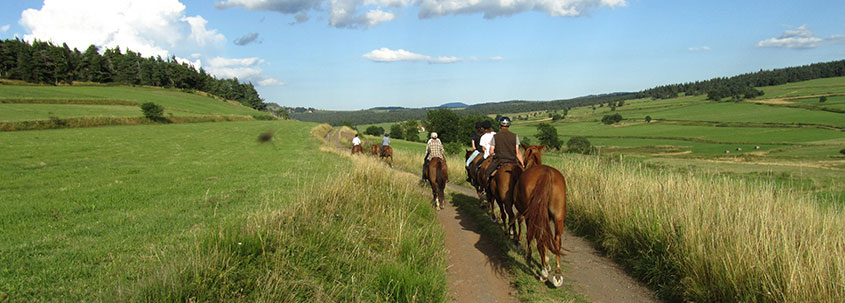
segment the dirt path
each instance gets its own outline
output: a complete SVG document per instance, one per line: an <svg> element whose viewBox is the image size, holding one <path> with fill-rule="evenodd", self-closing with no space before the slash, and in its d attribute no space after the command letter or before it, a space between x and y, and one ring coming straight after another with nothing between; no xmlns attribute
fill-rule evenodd
<svg viewBox="0 0 845 303"><path fill-rule="evenodd" d="M507 271L502 266L503 257L497 247L479 231L477 224L465 214L460 213L451 203L446 203L444 209L439 212L437 218L444 230L446 248L448 252L447 276L450 302L517 302ZM608 302L659 302L650 290L630 277L612 261L604 257L585 240L573 235L567 230L564 236L563 246L572 251L565 255L566 264L565 279L570 280L574 286L575 290L593 302L601 303ZM448 190L472 197L476 197L475 190L447 183ZM326 136L326 141L340 149L349 149L339 144L335 129Z"/></svg>

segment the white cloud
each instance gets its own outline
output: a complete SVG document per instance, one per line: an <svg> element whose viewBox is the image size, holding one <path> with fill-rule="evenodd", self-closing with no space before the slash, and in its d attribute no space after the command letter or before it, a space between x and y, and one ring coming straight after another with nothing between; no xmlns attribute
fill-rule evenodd
<svg viewBox="0 0 845 303"><path fill-rule="evenodd" d="M786 31L777 38L771 38L758 42L758 47L788 48L795 49L805 49L817 47L823 39L816 37L804 24L795 29Z"/></svg>
<svg viewBox="0 0 845 303"><path fill-rule="evenodd" d="M7 25L0 26L0 32L4 33L8 31L10 29L10 25L9 24L5 24Z"/></svg>
<svg viewBox="0 0 845 303"><path fill-rule="evenodd" d="M695 47L689 47L688 50L691 51L708 51L712 49L708 46L697 46Z"/></svg>
<svg viewBox="0 0 845 303"><path fill-rule="evenodd" d="M443 63L452 63L461 61L464 59L457 57L447 57L443 56L439 57L432 57L407 51L402 49L394 50L386 48L380 48L382 49L375 50L363 55L364 58L375 62L391 62L414 61L423 61L434 64Z"/></svg>
<svg viewBox="0 0 845 303"><path fill-rule="evenodd" d="M416 5L419 9L418 18L432 18L448 15L471 14L481 13L487 19L503 16L507 16L530 11L544 12L551 16L580 16L591 9L599 7L608 7L613 8L626 5L626 0L223 0L215 5L219 9L225 9L239 7L249 10L273 11L285 14L295 15L296 21L290 24L300 23L307 19L307 13L312 10L317 12L328 11L329 22L331 26L342 28L367 28L395 19L396 15L384 8L399 8ZM358 10L367 10L367 13L358 14Z"/></svg>
<svg viewBox="0 0 845 303"><path fill-rule="evenodd" d="M238 78L239 81L247 81L257 83L262 86L274 86L283 85L284 83L274 78L265 75L260 67L264 62L264 60L256 57L244 58L231 58L215 57L210 60L205 68L209 73L218 77L229 78Z"/></svg>
<svg viewBox="0 0 845 303"><path fill-rule="evenodd" d="M185 6L179 0L113 0L109 1L93 0L63 1L55 0L45 0L41 9L27 9L21 13L20 24L30 33L23 36L25 40L30 41L36 39L58 43L66 42L70 46L84 50L91 44L101 47L111 48L119 46L123 49L129 48L146 56L157 56L168 57L174 49L192 49L212 47L218 47L225 42L225 37L215 30L206 28L208 22L200 16L185 16Z"/></svg>
<svg viewBox="0 0 845 303"><path fill-rule="evenodd" d="M499 61L503 60L503 57L499 56L493 56L495 57L490 57L489 60L494 61Z"/></svg>

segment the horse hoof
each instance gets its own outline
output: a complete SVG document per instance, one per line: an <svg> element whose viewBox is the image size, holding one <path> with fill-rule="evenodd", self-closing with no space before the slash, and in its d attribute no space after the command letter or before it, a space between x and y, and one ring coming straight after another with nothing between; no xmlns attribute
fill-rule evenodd
<svg viewBox="0 0 845 303"><path fill-rule="evenodd" d="M551 279L550 281L552 285L556 288L559 288L563 286L563 276L560 274L555 274Z"/></svg>

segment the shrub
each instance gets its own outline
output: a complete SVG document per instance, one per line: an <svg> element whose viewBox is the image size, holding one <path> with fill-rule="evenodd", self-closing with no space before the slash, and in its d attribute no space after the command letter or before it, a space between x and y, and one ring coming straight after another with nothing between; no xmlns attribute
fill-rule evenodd
<svg viewBox="0 0 845 303"><path fill-rule="evenodd" d="M377 136L379 136L385 133L385 132L384 128L377 126L369 126L365 131L364 133L368 135Z"/></svg>
<svg viewBox="0 0 845 303"><path fill-rule="evenodd" d="M612 115L606 115L601 119L602 123L607 124L612 124L620 122L622 120L622 116L620 114L616 113Z"/></svg>
<svg viewBox="0 0 845 303"><path fill-rule="evenodd" d="M457 142L449 142L444 144L444 148L447 154L451 155L462 154L464 151L464 147L461 143Z"/></svg>
<svg viewBox="0 0 845 303"><path fill-rule="evenodd" d="M827 101L827 97L826 96L823 96L819 97L819 102L822 103L826 102Z"/></svg>
<svg viewBox="0 0 845 303"><path fill-rule="evenodd" d="M652 119L650 116L646 116L645 119L646 122L649 123L653 120Z"/></svg>
<svg viewBox="0 0 845 303"><path fill-rule="evenodd" d="M141 104L141 108L145 117L151 120L156 121L160 121L164 119L163 115L164 111L164 107L157 104L150 102Z"/></svg>
<svg viewBox="0 0 845 303"><path fill-rule="evenodd" d="M845 155L845 149L841 149L843 150L840 150L840 153L844 155Z"/></svg>
<svg viewBox="0 0 845 303"><path fill-rule="evenodd" d="M252 115L252 117L256 120L276 120L276 118L274 116L270 115ZM171 115L172 117L172 114Z"/></svg>
<svg viewBox="0 0 845 303"><path fill-rule="evenodd" d="M568 152L584 154L588 154L592 153L594 148L592 147L590 142L584 137L580 136L576 136L571 138L567 143Z"/></svg>

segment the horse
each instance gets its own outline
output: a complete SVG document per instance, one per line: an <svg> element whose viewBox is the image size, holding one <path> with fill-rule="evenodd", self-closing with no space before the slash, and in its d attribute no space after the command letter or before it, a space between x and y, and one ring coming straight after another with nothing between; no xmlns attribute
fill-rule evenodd
<svg viewBox="0 0 845 303"><path fill-rule="evenodd" d="M351 152L353 155L357 153L363 153L363 149L361 145L354 145Z"/></svg>
<svg viewBox="0 0 845 303"><path fill-rule="evenodd" d="M382 150L380 154L380 159L386 160L384 161L387 162L390 167L392 167L393 161L393 152L392 147L388 146L383 146Z"/></svg>
<svg viewBox="0 0 845 303"><path fill-rule="evenodd" d="M503 225L509 234L516 236L517 234L513 222L516 216L513 211L513 189L522 172L522 168L519 163L507 162L500 164L496 171L494 176L490 180L488 189L498 204Z"/></svg>
<svg viewBox="0 0 845 303"><path fill-rule="evenodd" d="M487 201L492 213L493 206L493 202L492 197L489 190L487 190L489 183L488 177L484 175L486 170L491 163L493 157L489 157L486 159L482 159L480 163L477 166L477 168L474 174L477 186L476 187L477 194L481 202L482 208L484 205L484 201ZM494 222L495 220L495 216L493 216ZM480 155L479 158L483 158Z"/></svg>
<svg viewBox="0 0 845 303"><path fill-rule="evenodd" d="M531 256L531 242L536 240L537 249L540 255L541 264L540 280L544 281L548 278L550 269L546 255L547 249L556 256L556 271L551 283L556 287L560 287L563 283L560 264L562 234L566 209L566 182L562 174L556 169L546 165L534 164L522 173L514 189L514 203L519 213L518 219L524 217L527 232L526 237L526 259L530 264ZM517 239L521 238L521 232L518 232ZM554 226L553 232L551 226L552 222Z"/></svg>
<svg viewBox="0 0 845 303"><path fill-rule="evenodd" d="M377 144L372 144L370 150L370 152L371 156L376 157L380 156L379 155L379 149Z"/></svg>
<svg viewBox="0 0 845 303"><path fill-rule="evenodd" d="M433 202L435 209L443 209L443 205L445 201L444 189L448 180L448 173L447 164L445 160L438 157L434 157L429 162L428 166L426 167L428 180L432 189L433 195Z"/></svg>
<svg viewBox="0 0 845 303"><path fill-rule="evenodd" d="M482 155L477 155L473 160L466 168L467 174L471 184L475 187L477 191L480 191L477 179L477 171L478 165L483 159ZM474 152L474 150L466 151L465 157L465 161L469 159L469 158Z"/></svg>

